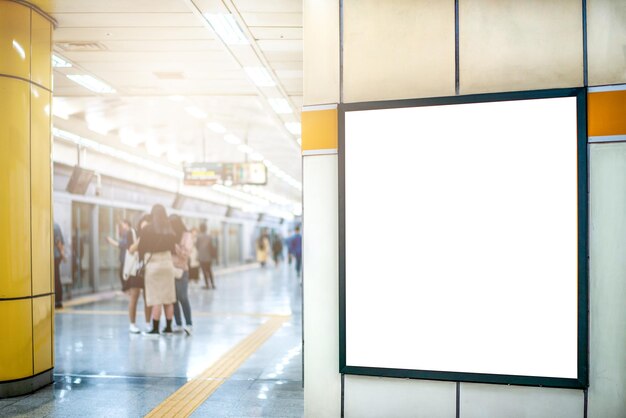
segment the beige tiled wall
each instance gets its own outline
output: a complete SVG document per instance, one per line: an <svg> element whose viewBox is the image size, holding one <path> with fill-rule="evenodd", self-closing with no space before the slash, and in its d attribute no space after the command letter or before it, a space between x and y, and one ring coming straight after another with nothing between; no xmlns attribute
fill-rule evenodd
<svg viewBox="0 0 626 418"><path fill-rule="evenodd" d="M541 89L583 86L583 54L582 5L581 0L460 0L459 14L460 94Z"/></svg>
<svg viewBox="0 0 626 418"><path fill-rule="evenodd" d="M453 95L455 91L454 42L454 0L397 0L391 1L369 0L344 0L344 57L343 76L344 102L370 101L422 97Z"/></svg>

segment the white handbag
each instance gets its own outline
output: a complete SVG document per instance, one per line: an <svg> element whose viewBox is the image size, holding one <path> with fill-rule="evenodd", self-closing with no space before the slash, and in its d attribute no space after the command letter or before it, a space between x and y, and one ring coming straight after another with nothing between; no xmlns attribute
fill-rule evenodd
<svg viewBox="0 0 626 418"><path fill-rule="evenodd" d="M138 252L132 253L126 250L124 261L122 276L124 280L128 280L129 277L136 276L138 271L140 267L139 258ZM136 235L134 229L131 230L133 237L133 243L137 240Z"/></svg>

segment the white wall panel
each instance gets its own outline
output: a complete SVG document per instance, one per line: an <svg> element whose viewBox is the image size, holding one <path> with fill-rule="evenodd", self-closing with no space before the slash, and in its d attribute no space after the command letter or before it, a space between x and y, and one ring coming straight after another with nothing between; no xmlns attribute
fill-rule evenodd
<svg viewBox="0 0 626 418"><path fill-rule="evenodd" d="M590 331L590 359L589 418L626 418L626 193L626 144L599 144L590 146Z"/></svg>
<svg viewBox="0 0 626 418"><path fill-rule="evenodd" d="M460 393L460 418L583 418L583 390L572 390L548 388L512 386L462 383Z"/></svg>
<svg viewBox="0 0 626 418"><path fill-rule="evenodd" d="M345 380L344 396L345 402L345 418L377 418L381 417L408 418L454 418L456 411L456 382L442 382L384 378L363 376L352 376L346 375Z"/></svg>
<svg viewBox="0 0 626 418"><path fill-rule="evenodd" d="M304 104L309 105L335 103L339 102L339 0L304 0L304 14L303 18L304 36L303 46L304 50L303 62L304 70Z"/></svg>
<svg viewBox="0 0 626 418"><path fill-rule="evenodd" d="M303 224L303 249L304 335L305 416L311 418L340 417L341 378L339 373L338 286L338 200L337 180L338 176L338 159L336 155L303 157L303 201L304 205Z"/></svg>

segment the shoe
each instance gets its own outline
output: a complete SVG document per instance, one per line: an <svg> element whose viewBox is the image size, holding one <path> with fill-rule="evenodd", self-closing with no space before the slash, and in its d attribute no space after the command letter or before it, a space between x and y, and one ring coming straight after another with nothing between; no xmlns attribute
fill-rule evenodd
<svg viewBox="0 0 626 418"><path fill-rule="evenodd" d="M139 328L134 324L130 324L129 327L129 332L135 334L137 334L141 332Z"/></svg>
<svg viewBox="0 0 626 418"><path fill-rule="evenodd" d="M172 332L177 333L182 333L184 329L181 325L176 325L172 327Z"/></svg>
<svg viewBox="0 0 626 418"><path fill-rule="evenodd" d="M172 328L165 328L162 332L162 334L166 336L170 336L173 335L173 332Z"/></svg>
<svg viewBox="0 0 626 418"><path fill-rule="evenodd" d="M55 303L55 309L61 309L63 308L63 304L61 303Z"/></svg>
<svg viewBox="0 0 626 418"><path fill-rule="evenodd" d="M184 332L189 336L193 335L192 334L192 325L185 325L183 328Z"/></svg>
<svg viewBox="0 0 626 418"><path fill-rule="evenodd" d="M161 336L160 335L160 333L158 329L151 329L150 331L142 332L142 335L146 337L150 337L152 338Z"/></svg>

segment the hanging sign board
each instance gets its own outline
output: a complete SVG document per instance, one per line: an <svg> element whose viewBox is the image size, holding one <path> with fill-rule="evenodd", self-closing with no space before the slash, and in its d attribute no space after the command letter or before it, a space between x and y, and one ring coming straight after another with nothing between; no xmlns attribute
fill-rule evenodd
<svg viewBox="0 0 626 418"><path fill-rule="evenodd" d="M231 163L201 162L187 164L183 166L184 174L184 185L208 186L216 184L233 185L263 185L267 184L267 167L261 162Z"/></svg>

